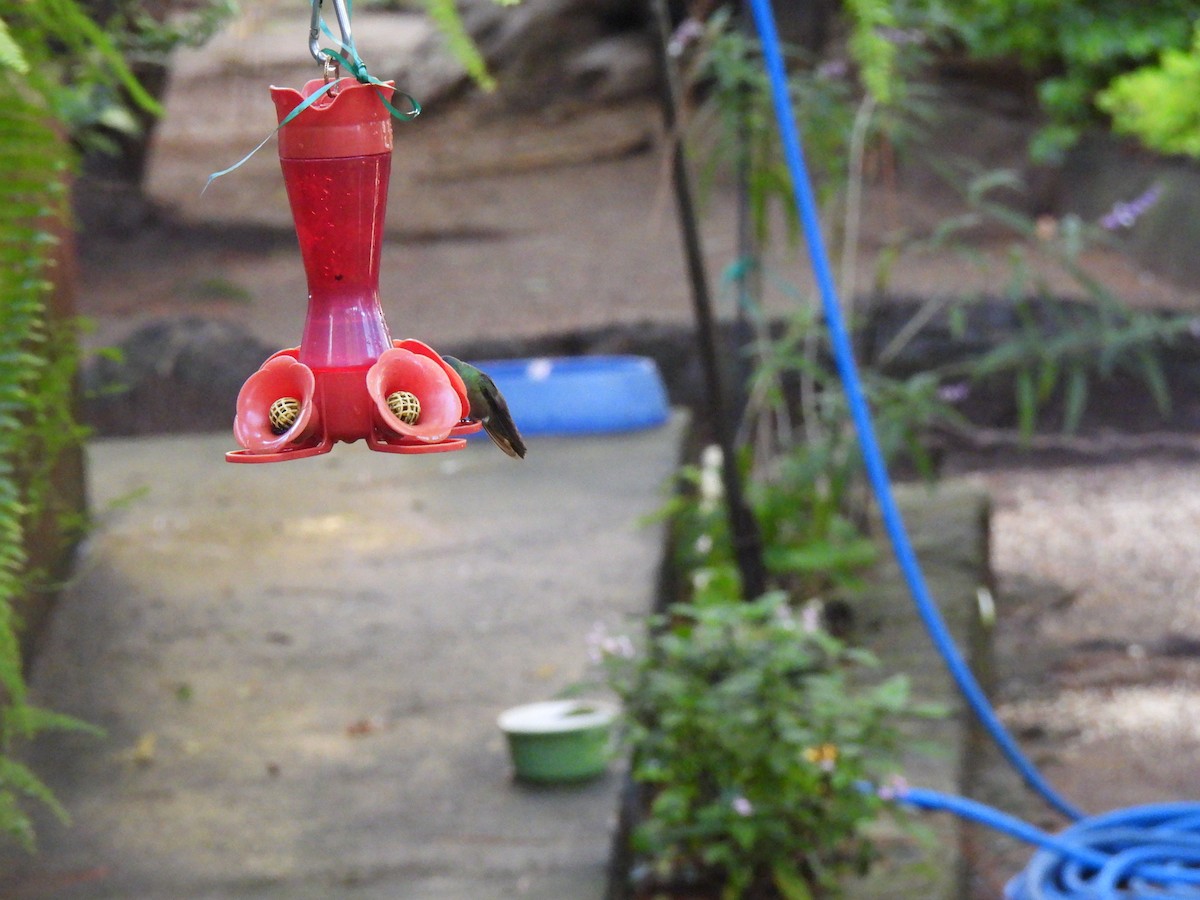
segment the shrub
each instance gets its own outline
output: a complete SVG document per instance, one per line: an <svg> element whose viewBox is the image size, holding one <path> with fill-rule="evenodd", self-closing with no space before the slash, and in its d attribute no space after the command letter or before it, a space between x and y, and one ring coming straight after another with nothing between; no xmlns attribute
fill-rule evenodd
<svg viewBox="0 0 1200 900"><path fill-rule="evenodd" d="M1098 122L1105 102L1097 100L1116 77L1151 66L1163 50L1185 50L1191 39L1196 9L1188 0L1144 0L1134 3L1115 0L922 0L920 5L931 22L944 22L972 55L979 58L1015 58L1039 78L1037 91L1040 103L1052 121L1034 140L1034 156L1051 159L1074 143L1084 127Z"/></svg>
<svg viewBox="0 0 1200 900"><path fill-rule="evenodd" d="M619 641L604 656L609 683L624 703L633 779L648 789L646 817L633 834L634 848L646 861L639 875L643 881L722 885L723 897L773 896L803 898L835 892L841 876L866 869L874 851L862 828L881 813L882 800L863 783L884 777L893 769L897 716L910 710L907 681L901 676L870 681L877 663L869 652L849 647L819 627L819 609L810 605L797 617L779 592L752 601L673 606L668 615L654 620L645 650L638 654Z"/></svg>
<svg viewBox="0 0 1200 900"><path fill-rule="evenodd" d="M1147 147L1165 153L1200 157L1200 99L1195 88L1200 79L1200 24L1194 29L1192 45L1186 50L1170 48L1163 52L1157 63L1117 77L1097 98L1098 106L1112 116L1114 130L1138 137Z"/></svg>

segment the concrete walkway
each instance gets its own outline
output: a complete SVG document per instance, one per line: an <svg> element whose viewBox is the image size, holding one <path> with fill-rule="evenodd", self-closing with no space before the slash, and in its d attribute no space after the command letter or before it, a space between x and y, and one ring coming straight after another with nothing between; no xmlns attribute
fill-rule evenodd
<svg viewBox="0 0 1200 900"><path fill-rule="evenodd" d="M221 455L235 446L230 435L102 441L89 448L89 472L98 524L58 610L32 679L38 702L102 726L106 737L55 734L37 745L32 762L74 817L70 829L40 815L41 854L0 857L0 898L219 900L223 898L534 898L584 900L603 896L619 775L574 788L532 789L514 783L496 715L510 705L548 698L586 673L586 634L597 620L616 630L650 608L662 535L637 520L660 505L662 485L676 464L684 425L678 418L664 428L614 437L531 440L528 460L517 464L481 440L456 453L400 458L342 444L324 458L261 466L228 466Z"/></svg>
<svg viewBox="0 0 1200 900"><path fill-rule="evenodd" d="M574 787L534 788L515 783L495 716L507 706L548 698L587 675L586 635L598 621L620 633L651 608L662 544L660 529L637 521L658 506L684 436L684 416L659 429L605 438L532 438L528 460L517 464L481 440L459 453L401 458L341 444L328 456L276 465L232 466L222 460L233 441L225 435L100 441L88 450L93 502L99 521L60 604L31 678L37 702L102 726L106 736L52 734L36 745L30 761L74 817L70 828L39 814L40 855L0 851L0 899L44 900L439 900L599 900L605 895L621 773ZM975 592L987 575L985 502L978 492L960 485L901 492L917 546L960 641L971 644ZM889 669L909 672L919 695L955 706L954 693L911 610L901 580L885 556L860 602L861 626ZM850 891L855 898L960 897L956 822L940 820L936 853L899 834L879 833L887 858ZM967 746L961 717L915 724L918 747L904 762L915 783L957 791Z"/></svg>

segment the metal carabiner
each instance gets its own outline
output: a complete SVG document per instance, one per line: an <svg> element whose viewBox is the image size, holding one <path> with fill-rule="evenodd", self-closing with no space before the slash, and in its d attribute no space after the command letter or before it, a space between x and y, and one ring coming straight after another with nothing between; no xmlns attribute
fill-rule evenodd
<svg viewBox="0 0 1200 900"><path fill-rule="evenodd" d="M324 0L312 0L312 13L309 36L309 49L314 60L323 65L329 57L323 54L319 45L321 33L321 11ZM353 48L353 41L349 17L344 0L331 0L334 8L341 35L341 43L345 49Z"/></svg>

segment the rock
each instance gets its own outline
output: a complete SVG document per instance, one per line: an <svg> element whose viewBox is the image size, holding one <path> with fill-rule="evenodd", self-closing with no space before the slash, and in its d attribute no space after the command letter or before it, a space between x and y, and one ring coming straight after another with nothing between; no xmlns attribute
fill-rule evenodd
<svg viewBox="0 0 1200 900"><path fill-rule="evenodd" d="M371 36L372 46L370 65L386 79L394 79L398 89L412 95L423 105L432 104L452 94L466 82L467 75L463 65L449 50L444 36L427 15L412 13L374 12L356 16L355 31Z"/></svg>
<svg viewBox="0 0 1200 900"><path fill-rule="evenodd" d="M519 107L535 106L552 100L573 99L601 100L622 99L652 90L656 79L652 40L645 5L631 0L527 0L516 7L501 7L489 0L470 0L460 6L465 24L497 78L507 103Z"/></svg>
<svg viewBox="0 0 1200 900"><path fill-rule="evenodd" d="M565 69L571 91L597 102L615 102L643 95L656 82L656 65L654 46L648 34L637 32L628 32L598 41L567 62Z"/></svg>
<svg viewBox="0 0 1200 900"><path fill-rule="evenodd" d="M516 6L501 6L490 0L469 0L459 5L464 24L500 85L504 103L521 109L567 98L611 103L648 93L655 86L656 68L653 37L640 4L627 0L528 0ZM355 29L373 37L371 67L426 106L445 99L468 84L466 69L449 49L446 38L427 16L410 13L376 12L363 14Z"/></svg>
<svg viewBox="0 0 1200 900"><path fill-rule="evenodd" d="M196 432L231 428L238 392L245 381L273 351L239 326L229 322L192 317L161 319L138 329L119 345L117 357L100 357L82 372L84 391L82 419L100 435L126 435L171 432Z"/></svg>

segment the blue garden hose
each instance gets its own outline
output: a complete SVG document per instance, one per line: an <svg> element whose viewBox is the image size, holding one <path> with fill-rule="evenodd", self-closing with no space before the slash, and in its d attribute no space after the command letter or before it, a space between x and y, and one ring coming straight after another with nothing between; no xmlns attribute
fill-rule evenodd
<svg viewBox="0 0 1200 900"><path fill-rule="evenodd" d="M1006 886L1005 900L1135 900L1200 898L1200 805L1188 802L1158 804L1121 809L1082 819L1059 834L1051 835L1018 818L971 799L915 787L898 789L894 799L903 804L932 812L949 812L1038 847L1027 867Z"/></svg>
<svg viewBox="0 0 1200 900"><path fill-rule="evenodd" d="M985 694L962 657L929 592L892 493L890 481L855 364L851 343L843 319L821 231L814 197L790 103L784 64L769 0L755 0L751 4L763 49L785 156L794 187L794 193L839 375L843 384L870 483L879 504L882 519L901 570L909 586L920 615L963 696L1008 759L1026 781L1056 809L1071 819L1079 819L1083 813L1059 796L1025 756L989 704Z"/></svg>
<svg viewBox="0 0 1200 900"><path fill-rule="evenodd" d="M1055 900L1059 898L1200 898L1200 805L1192 803L1143 806L1089 818L1062 797L1028 759L1000 720L957 647L929 591L894 498L884 458L880 450L838 300L790 98L785 68L770 0L748 0L762 48L783 149L836 364L856 431L868 479L878 502L885 530L918 612L966 703L1024 782L1056 810L1077 823L1053 837L1016 818L967 799L914 788L902 790L896 799L926 809L948 811L989 825L1039 846L1028 868L1008 885L1008 900Z"/></svg>

